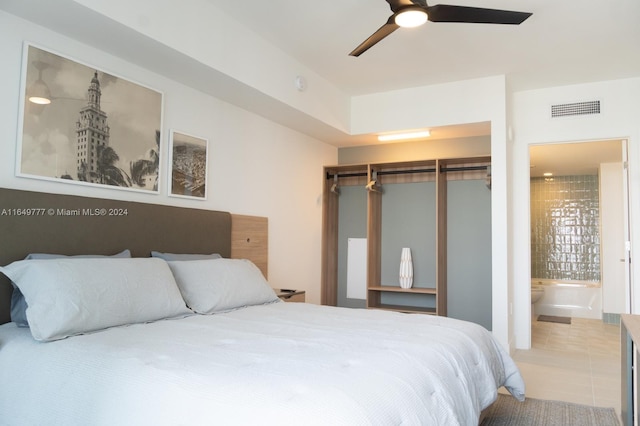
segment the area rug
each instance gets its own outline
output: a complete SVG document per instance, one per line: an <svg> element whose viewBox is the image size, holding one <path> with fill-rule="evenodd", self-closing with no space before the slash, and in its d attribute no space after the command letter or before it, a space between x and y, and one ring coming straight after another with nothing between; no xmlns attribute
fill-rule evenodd
<svg viewBox="0 0 640 426"><path fill-rule="evenodd" d="M539 321L558 323L567 324L571 324L571 317L553 316L543 315L539 315L537 319Z"/></svg>
<svg viewBox="0 0 640 426"><path fill-rule="evenodd" d="M525 402L520 402L510 395L499 394L498 399L487 411L480 426L605 426L621 426L614 408L602 408L557 401L526 398Z"/></svg>

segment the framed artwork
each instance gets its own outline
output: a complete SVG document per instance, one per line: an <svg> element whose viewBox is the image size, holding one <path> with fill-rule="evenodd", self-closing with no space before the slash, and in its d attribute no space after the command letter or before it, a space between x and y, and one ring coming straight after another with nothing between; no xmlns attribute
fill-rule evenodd
<svg viewBox="0 0 640 426"><path fill-rule="evenodd" d="M16 175L20 176L85 185L101 186L158 193L158 183L160 172L160 153L163 101L163 93L40 48L24 43L20 128L18 140Z"/></svg>
<svg viewBox="0 0 640 426"><path fill-rule="evenodd" d="M171 170L169 186L169 195L173 196L194 198L206 200L207 194L207 166L208 140L203 138L176 131L171 131L170 140L170 164Z"/></svg>

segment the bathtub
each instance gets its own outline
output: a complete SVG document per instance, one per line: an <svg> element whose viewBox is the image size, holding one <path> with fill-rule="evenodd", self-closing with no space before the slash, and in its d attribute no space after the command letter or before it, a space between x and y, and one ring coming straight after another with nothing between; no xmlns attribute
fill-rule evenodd
<svg viewBox="0 0 640 426"><path fill-rule="evenodd" d="M535 315L542 315L563 316L579 318L602 319L602 288L600 283L587 281L567 281L547 279L541 279L531 278L531 286L541 286L544 290L544 295L533 307Z"/></svg>

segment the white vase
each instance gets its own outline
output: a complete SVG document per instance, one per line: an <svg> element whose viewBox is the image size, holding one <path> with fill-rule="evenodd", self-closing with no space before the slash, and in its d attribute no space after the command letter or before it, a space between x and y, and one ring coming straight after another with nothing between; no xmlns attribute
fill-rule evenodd
<svg viewBox="0 0 640 426"><path fill-rule="evenodd" d="M401 288L407 289L412 287L413 279L413 269L411 253L410 248L403 248L401 254L400 266L399 271L399 283Z"/></svg>

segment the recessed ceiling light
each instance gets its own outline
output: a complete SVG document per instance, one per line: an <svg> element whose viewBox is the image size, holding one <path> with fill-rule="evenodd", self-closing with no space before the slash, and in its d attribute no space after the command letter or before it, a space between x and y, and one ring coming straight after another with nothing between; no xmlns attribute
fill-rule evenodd
<svg viewBox="0 0 640 426"><path fill-rule="evenodd" d="M410 139L414 139L425 138L430 136L430 131L425 130L423 131L419 131L402 133L398 133L378 135L378 141L390 141Z"/></svg>
<svg viewBox="0 0 640 426"><path fill-rule="evenodd" d="M549 172L546 172L542 174L544 175L542 176L549 177L553 176L553 173Z"/></svg>

